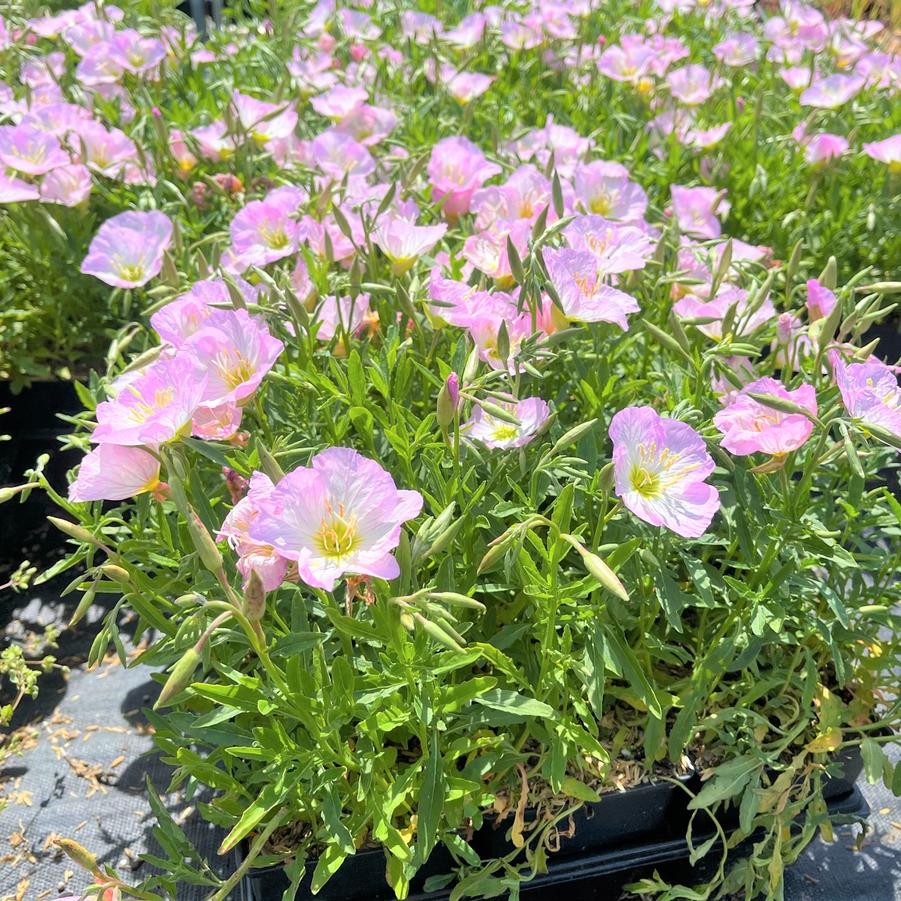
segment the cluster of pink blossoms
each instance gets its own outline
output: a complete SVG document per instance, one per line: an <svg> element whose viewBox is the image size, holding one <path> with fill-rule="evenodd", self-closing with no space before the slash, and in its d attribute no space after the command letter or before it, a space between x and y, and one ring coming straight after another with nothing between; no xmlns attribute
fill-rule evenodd
<svg viewBox="0 0 901 901"><path fill-rule="evenodd" d="M211 304L228 302L228 288L222 280L198 283L191 291L153 315L151 322L166 340L157 359L141 369L123 374L110 387L110 399L97 404L97 423L90 440L99 446L87 455L69 492L71 501L118 500L159 489L160 447L190 434L205 439L234 439L241 423L243 409L283 349L283 342L272 336L264 322L241 309L221 309Z"/></svg>

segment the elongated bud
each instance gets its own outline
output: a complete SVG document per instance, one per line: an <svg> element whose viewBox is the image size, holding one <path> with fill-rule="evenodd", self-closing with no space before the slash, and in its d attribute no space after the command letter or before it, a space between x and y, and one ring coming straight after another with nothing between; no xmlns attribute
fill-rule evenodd
<svg viewBox="0 0 901 901"><path fill-rule="evenodd" d="M609 494L614 485L615 469L613 461L609 461L601 470L599 476L599 486L602 491Z"/></svg>
<svg viewBox="0 0 901 901"><path fill-rule="evenodd" d="M486 611L485 605L474 599L458 593L450 592L429 592L428 597L453 606L459 606L480 611Z"/></svg>
<svg viewBox="0 0 901 901"><path fill-rule="evenodd" d="M0 504L7 502L24 490L29 485L25 484L26 485L15 486L11 486L0 488Z"/></svg>
<svg viewBox="0 0 901 901"><path fill-rule="evenodd" d="M97 547L104 547L102 543L87 529L79 525L56 517L48 516L48 521L58 529L81 543L91 544Z"/></svg>
<svg viewBox="0 0 901 901"><path fill-rule="evenodd" d="M748 392L748 396L763 405L781 412L789 414L801 414L815 423L819 424L818 418L809 410L802 406L787 399L763 393L753 392Z"/></svg>
<svg viewBox="0 0 901 901"><path fill-rule="evenodd" d="M506 244L507 254L512 275L517 284L522 285L525 279L522 262L518 252L510 236L508 234Z"/></svg>
<svg viewBox="0 0 901 901"><path fill-rule="evenodd" d="M452 523L432 541L431 545L422 557L426 558L434 556L440 553L452 543L463 524L465 521L461 518Z"/></svg>
<svg viewBox="0 0 901 901"><path fill-rule="evenodd" d="M821 285L831 290L835 289L837 282L837 259L832 255L827 262L826 266L820 275L818 280Z"/></svg>
<svg viewBox="0 0 901 901"><path fill-rule="evenodd" d="M478 352L478 347L473 347L468 358L464 369L462 382L464 386L470 384L476 376L478 369L480 360Z"/></svg>
<svg viewBox="0 0 901 901"><path fill-rule="evenodd" d="M257 451L263 472L275 483L281 480L284 476L284 472L274 457L266 447L261 442L257 442Z"/></svg>
<svg viewBox="0 0 901 901"><path fill-rule="evenodd" d="M120 566L110 563L106 563L99 567L99 571L105 576L113 581L123 585L131 585L131 580L130 575L127 570Z"/></svg>
<svg viewBox="0 0 901 901"><path fill-rule="evenodd" d="M201 561L206 569L212 573L217 574L223 569L223 559L220 551L206 527L194 509L189 506L188 515L186 519L191 537Z"/></svg>
<svg viewBox="0 0 901 901"><path fill-rule="evenodd" d="M453 421L459 402L459 381L455 372L451 372L447 378L438 395L436 409L436 416L438 424L442 429L446 429Z"/></svg>
<svg viewBox="0 0 901 901"><path fill-rule="evenodd" d="M429 635L452 650L459 652L463 652L463 648L448 632L419 613L413 613L412 615L416 623Z"/></svg>
<svg viewBox="0 0 901 901"><path fill-rule="evenodd" d="M154 711L168 705L174 697L182 691L191 683L194 673L201 662L201 651L195 646L186 651L172 668L159 696L153 706Z"/></svg>
<svg viewBox="0 0 901 901"><path fill-rule="evenodd" d="M629 594L613 570L598 556L589 551L572 535L563 534L559 537L564 539L579 552L586 570L599 581L602 586L615 595L623 600L629 600Z"/></svg>
<svg viewBox="0 0 901 901"><path fill-rule="evenodd" d="M879 440L898 450L901 450L901 437L887 430L868 422L865 426L865 430Z"/></svg>
<svg viewBox="0 0 901 901"><path fill-rule="evenodd" d="M548 455L550 457L554 456L569 445L577 443L583 436L593 428L598 419L593 419L569 429L556 441Z"/></svg>
<svg viewBox="0 0 901 901"><path fill-rule="evenodd" d="M514 413L490 401L482 400L478 402L484 412L495 418L512 425L519 426L521 423Z"/></svg>
<svg viewBox="0 0 901 901"><path fill-rule="evenodd" d="M799 239L794 246L787 264L785 273L786 285L788 290L792 284L797 273L800 264L803 247L803 241Z"/></svg>
<svg viewBox="0 0 901 901"><path fill-rule="evenodd" d="M501 361L505 361L509 358L510 350L509 332L508 331L506 320L502 320L497 335L496 349L498 357Z"/></svg>
<svg viewBox="0 0 901 901"><path fill-rule="evenodd" d="M693 368L695 364L693 359L687 351L671 336L655 325L642 318L641 322L646 329L655 339L660 344L675 353L686 361Z"/></svg>
<svg viewBox="0 0 901 901"><path fill-rule="evenodd" d="M716 296L719 287L722 283L732 262L733 252L733 243L731 237L726 243L722 250L720 258L714 274L710 295L712 297Z"/></svg>
<svg viewBox="0 0 901 901"><path fill-rule="evenodd" d="M477 569L477 574L481 574L490 569L504 556L512 540L512 538L499 544L489 547L480 562Z"/></svg>
<svg viewBox="0 0 901 901"><path fill-rule="evenodd" d="M552 201L555 213L559 219L564 215L565 209L561 183L558 174L554 171L552 179Z"/></svg>
<svg viewBox="0 0 901 901"><path fill-rule="evenodd" d="M55 841L56 846L60 848L70 859L83 868L93 874L98 871L98 862L95 856L79 843L70 839L60 838Z"/></svg>
<svg viewBox="0 0 901 901"><path fill-rule="evenodd" d="M86 615L92 604L96 593L96 582L93 582L84 593L69 621L68 626L70 628L77 624Z"/></svg>
<svg viewBox="0 0 901 901"><path fill-rule="evenodd" d="M892 294L901 293L901 282L894 282L888 281L873 283L865 286L861 286L855 289L857 292L866 293L871 293Z"/></svg>
<svg viewBox="0 0 901 901"><path fill-rule="evenodd" d="M261 579L257 571L252 568L244 591L243 602L243 611L248 620L252 622L258 622L262 619L265 609L266 593Z"/></svg>

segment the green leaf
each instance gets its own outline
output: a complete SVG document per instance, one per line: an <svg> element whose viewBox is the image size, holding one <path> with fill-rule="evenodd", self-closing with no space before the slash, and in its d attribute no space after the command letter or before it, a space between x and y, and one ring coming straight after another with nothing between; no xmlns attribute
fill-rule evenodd
<svg viewBox="0 0 901 901"><path fill-rule="evenodd" d="M746 786L754 773L759 771L764 764L758 757L751 755L741 755L717 767L713 775L704 785L698 795L689 802L688 808L694 810L702 808L708 808L721 801L738 795Z"/></svg>
<svg viewBox="0 0 901 901"><path fill-rule="evenodd" d="M311 881L311 887L313 894L318 893L321 889L340 867L347 855L338 844L328 844L318 859Z"/></svg>
<svg viewBox="0 0 901 901"><path fill-rule="evenodd" d="M663 718L664 710L654 687L631 648L608 626L605 630L608 649L612 657L620 669L625 679L636 694L646 705L649 712L658 717Z"/></svg>
<svg viewBox="0 0 901 901"><path fill-rule="evenodd" d="M562 781L562 789L565 794L578 800L589 802L597 802L601 800L601 797L596 790L571 776L565 776Z"/></svg>
<svg viewBox="0 0 901 901"><path fill-rule="evenodd" d="M443 761L440 750L437 730L433 730L417 806L417 845L416 852L419 864L425 863L437 841L437 832L444 806L444 772Z"/></svg>
<svg viewBox="0 0 901 901"><path fill-rule="evenodd" d="M502 689L493 689L474 699L479 704L500 711L515 713L524 716L530 716L550 718L555 714L553 708L546 704L533 698L529 698L516 692Z"/></svg>
<svg viewBox="0 0 901 901"><path fill-rule="evenodd" d="M867 779L870 784L874 784L882 778L884 767L885 755L879 743L869 738L864 738L861 743L861 753Z"/></svg>

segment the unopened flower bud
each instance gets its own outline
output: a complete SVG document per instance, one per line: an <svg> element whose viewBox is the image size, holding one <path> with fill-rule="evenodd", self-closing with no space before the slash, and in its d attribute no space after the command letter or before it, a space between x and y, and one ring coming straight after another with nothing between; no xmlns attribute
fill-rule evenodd
<svg viewBox="0 0 901 901"><path fill-rule="evenodd" d="M86 870L93 874L98 871L98 863L96 857L83 846L79 843L71 839L59 838L54 843L71 859Z"/></svg>
<svg viewBox="0 0 901 901"><path fill-rule="evenodd" d="M445 430L452 422L459 405L459 381L456 373L451 371L439 393L437 400L437 420L440 427Z"/></svg>
<svg viewBox="0 0 901 901"><path fill-rule="evenodd" d="M188 528L199 557L205 568L216 575L222 570L223 562L221 553L206 527L194 509L189 507L187 519Z"/></svg>
<svg viewBox="0 0 901 901"><path fill-rule="evenodd" d="M122 567L115 564L108 563L100 566L100 571L108 578L118 583L125 585L129 585L131 581L128 571Z"/></svg>
<svg viewBox="0 0 901 901"><path fill-rule="evenodd" d="M201 651L195 646L186 651L172 668L158 698L153 706L154 711L169 704L173 698L186 688L192 680L195 671L201 662Z"/></svg>
<svg viewBox="0 0 901 901"><path fill-rule="evenodd" d="M260 622L265 611L266 594L260 575L252 568L244 590L243 603L243 613L252 622Z"/></svg>

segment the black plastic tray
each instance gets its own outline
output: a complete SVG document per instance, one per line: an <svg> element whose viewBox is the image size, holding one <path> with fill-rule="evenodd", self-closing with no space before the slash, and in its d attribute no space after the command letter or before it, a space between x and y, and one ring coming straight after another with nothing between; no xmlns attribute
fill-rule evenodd
<svg viewBox="0 0 901 901"><path fill-rule="evenodd" d="M624 886L655 868L665 875L676 872L681 881L704 878L702 865L692 869L688 864L689 850L685 837L687 818L684 791L670 783L659 782L604 796L600 804L586 805L585 817L577 826L575 838L562 842L560 852L548 857L548 872L521 886L521 897L535 901L558 901L561 891L573 890L578 901L608 901ZM393 901L395 895L385 881L385 856L382 848L365 848L349 859L315 897L309 888L314 866L310 866L294 898L299 901ZM866 816L870 810L854 783L862 767L859 754L848 752L837 757L843 765L843 775L829 780L822 791L831 815ZM252 870L242 879L240 901L279 901L289 884L281 865ZM408 901L446 901L450 891L425 892L423 886L427 877L452 871L452 858L443 846L438 846L412 883ZM485 858L508 852L510 848L499 829L490 836L484 828L473 837L472 845ZM696 845L710 836L695 835ZM615 830L624 826L631 839Z"/></svg>

